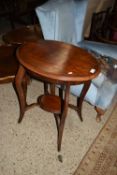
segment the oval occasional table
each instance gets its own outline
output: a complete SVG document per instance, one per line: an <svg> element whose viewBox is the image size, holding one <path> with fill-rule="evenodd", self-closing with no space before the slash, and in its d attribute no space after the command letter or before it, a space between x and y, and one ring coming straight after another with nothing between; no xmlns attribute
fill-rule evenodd
<svg viewBox="0 0 117 175"><path fill-rule="evenodd" d="M18 45L22 44L26 42L32 42L37 41L41 39L43 39L43 35L41 30L39 26L40 25L35 25L37 24L33 25L32 25L20 27L16 29L10 31L4 34L3 37L4 42L10 44Z"/></svg>
<svg viewBox="0 0 117 175"><path fill-rule="evenodd" d="M50 92L40 95L36 104L38 105L43 109L49 112L53 113L56 121L58 132L58 151L62 150L61 149L61 144L64 127L68 109L69 105L69 101L70 85L84 83L84 86L79 102L75 108L80 109L77 111L81 111L81 110L82 102L87 91L89 87L91 80L97 76L100 72L100 68L97 61L94 57L84 50L75 46L58 41L40 40L39 42L31 43L27 43L18 48L17 53L17 57L19 61L20 65L15 79L15 83L17 92L19 99L20 109L20 113L19 122L21 122L23 117L26 110L35 105L33 104L28 105L26 102L27 77L27 74L33 76L38 79L54 85ZM65 94L61 89L57 96L54 88L56 83L65 87L64 90ZM81 112L79 113L81 116Z"/></svg>

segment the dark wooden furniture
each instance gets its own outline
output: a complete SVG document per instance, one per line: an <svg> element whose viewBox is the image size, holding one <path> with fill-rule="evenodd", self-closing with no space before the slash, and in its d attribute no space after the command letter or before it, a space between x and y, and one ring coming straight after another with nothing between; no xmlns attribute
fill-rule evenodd
<svg viewBox="0 0 117 175"><path fill-rule="evenodd" d="M11 81L13 79L14 79L18 65L19 64L15 55L16 48L20 47L18 46L26 42L37 41L43 38L42 32L39 26L40 25L34 25L26 26L12 30L9 32L3 35L3 39L4 41L7 45L1 46L0 53L0 73L1 82L3 82L3 83L7 81ZM9 43L11 45L8 45ZM4 77L6 78L4 79L3 76ZM1 81L2 80L3 78L3 80L4 81ZM9 80L7 80L8 78Z"/></svg>
<svg viewBox="0 0 117 175"><path fill-rule="evenodd" d="M13 10L12 6L12 2L11 4L12 0L4 0L6 1L2 0L0 2L0 20L3 19L8 20L6 21L10 21L9 22L12 27L12 22L11 18L12 8Z"/></svg>
<svg viewBox="0 0 117 175"><path fill-rule="evenodd" d="M16 46L6 45L1 45L0 48L0 83L4 83L13 82L18 68L18 64L15 53L16 53Z"/></svg>
<svg viewBox="0 0 117 175"><path fill-rule="evenodd" d="M36 6L37 6L41 5L47 1L48 0L1 0L0 3L0 18L4 18L2 19L9 21L12 29L15 29L18 23L18 25L23 25L21 24L25 25L29 25L34 24L34 20L36 16L35 11Z"/></svg>
<svg viewBox="0 0 117 175"><path fill-rule="evenodd" d="M111 22L109 28L110 26L111 34L111 38L117 45L117 13L117 9L115 9L116 11L114 11L111 13L110 20ZM117 7L116 6L116 8L117 8Z"/></svg>
<svg viewBox="0 0 117 175"><path fill-rule="evenodd" d="M111 15L111 23L113 27L117 28L117 0L115 0L113 7L113 9Z"/></svg>
<svg viewBox="0 0 117 175"><path fill-rule="evenodd" d="M43 38L43 35L41 30L39 26L40 25L36 25L37 24L33 25L27 26L22 27L12 30L9 32L3 35L3 41L4 39L5 43L16 44L16 45L23 44L23 43L33 41L31 42L35 41L39 41L38 40Z"/></svg>
<svg viewBox="0 0 117 175"><path fill-rule="evenodd" d="M20 115L19 122L21 122L23 117L26 110L33 106L38 105L45 110L53 113L56 121L58 132L58 149L60 152L63 132L65 121L67 114L69 103L70 85L84 83L85 85L82 92L79 100L76 107L69 105L77 110L82 120L81 111L82 103L85 95L90 85L90 81L94 78L99 74L100 70L97 60L94 57L84 50L75 46L56 41L40 40L39 42L31 43L27 43L21 46L17 51L17 57L19 61L20 65L15 81L20 107ZM28 105L26 101L27 77L29 75L33 76L38 79L47 82L51 84L51 91L45 91L45 94L40 95L37 103L32 104ZM64 97L62 89L60 89L59 95L55 94L55 84L59 84L65 87L65 92Z"/></svg>
<svg viewBox="0 0 117 175"><path fill-rule="evenodd" d="M92 19L91 22L91 27L90 31L89 40L99 41L100 42L112 44L117 44L117 41L114 41L112 38L112 31L116 28L112 26L114 25L112 25L113 23L114 18L112 14L114 14L111 11L111 9L107 9L107 10L96 13L93 13ZM114 23L115 25L115 22Z"/></svg>

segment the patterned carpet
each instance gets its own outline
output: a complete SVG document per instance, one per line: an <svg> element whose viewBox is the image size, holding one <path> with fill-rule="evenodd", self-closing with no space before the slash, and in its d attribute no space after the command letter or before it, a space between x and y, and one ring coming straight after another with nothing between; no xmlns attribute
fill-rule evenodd
<svg viewBox="0 0 117 175"><path fill-rule="evenodd" d="M114 111L113 111L111 116L108 120L99 134L91 146L89 150L81 162L74 175L117 175L117 105Z"/></svg>
<svg viewBox="0 0 117 175"><path fill-rule="evenodd" d="M103 117L101 122L99 123L96 122L96 112L92 106L85 102L83 104L83 116L84 120L82 123L79 119L76 112L69 108L65 126L62 145L62 149L60 153L57 152L57 131L55 122L53 114L47 112L37 107L34 108L26 112L23 120L21 124L17 123L19 115L19 105L17 97L15 92L11 84L1 84L0 87L0 175L63 175L72 175L76 169L92 143L105 123L108 119L110 115L113 108L109 108ZM36 101L37 97L43 93L43 84L38 81L32 81L28 88L27 100L29 104ZM70 94L70 102L76 104L76 98ZM62 157L62 163L57 159L60 154Z"/></svg>

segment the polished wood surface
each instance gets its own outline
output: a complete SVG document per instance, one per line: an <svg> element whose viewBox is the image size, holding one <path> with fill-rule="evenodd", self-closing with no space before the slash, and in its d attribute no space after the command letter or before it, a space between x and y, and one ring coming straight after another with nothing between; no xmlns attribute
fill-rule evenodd
<svg viewBox="0 0 117 175"><path fill-rule="evenodd" d="M42 32L39 26L37 25L29 25L31 26L26 26L22 27L12 30L9 32L3 35L3 41L4 39L5 43L16 44L24 44L22 43L33 41L31 42L36 41L37 41L41 38L42 39L43 37Z"/></svg>
<svg viewBox="0 0 117 175"><path fill-rule="evenodd" d="M60 114L61 110L61 100L58 96L52 95L46 94L48 95L43 95L39 97L38 101L40 105L41 108L49 112L52 112L53 114L53 110L55 114ZM50 103L51 102L53 103Z"/></svg>
<svg viewBox="0 0 117 175"><path fill-rule="evenodd" d="M14 80L18 67L18 62L16 58L16 48L15 46L7 45L1 45L0 48L0 83L4 83L11 82Z"/></svg>
<svg viewBox="0 0 117 175"><path fill-rule="evenodd" d="M82 49L69 44L66 44L62 42L52 41L46 41L46 42L42 40L36 43L28 43L23 45L18 49L17 53L17 57L21 64L25 66L25 67L39 76L41 76L45 78L50 79L57 82L61 81L69 82L73 83L81 81L86 81L96 77L100 71L99 66L97 60L86 51ZM93 68L94 72L95 73L90 73L93 71L91 71Z"/></svg>
<svg viewBox="0 0 117 175"><path fill-rule="evenodd" d="M58 147L58 151L62 150L61 149L61 145L63 132L69 106L76 110L80 117L82 122L82 104L87 91L88 91L91 81L94 78L99 74L100 70L99 64L95 58L90 54L86 51L82 49L72 45L68 44L62 42L54 41L40 40L39 42L31 43L26 43L17 49L17 57L19 61L20 65L15 79L15 83L20 105L20 111L19 124L22 120L26 110L33 106L38 105L43 109L54 114L58 132L58 141L57 139ZM39 96L37 104L36 103L28 105L26 101L27 79L29 75L33 76L45 82L44 90L44 94ZM79 84L84 82L84 87L81 93L81 97L77 101L77 106L69 105L70 85L75 84ZM60 86L65 86L63 94L62 87L59 91L57 95L55 89L55 84L60 84ZM51 84L50 88L49 90L47 84Z"/></svg>

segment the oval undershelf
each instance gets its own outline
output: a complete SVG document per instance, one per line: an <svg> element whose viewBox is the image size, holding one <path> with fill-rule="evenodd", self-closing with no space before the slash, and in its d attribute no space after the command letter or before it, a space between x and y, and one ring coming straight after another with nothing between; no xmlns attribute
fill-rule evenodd
<svg viewBox="0 0 117 175"><path fill-rule="evenodd" d="M39 96L38 101L39 104L42 109L47 111L50 112L57 114L60 114L61 112L61 100L59 96L51 95L47 94L49 95L43 95Z"/></svg>

